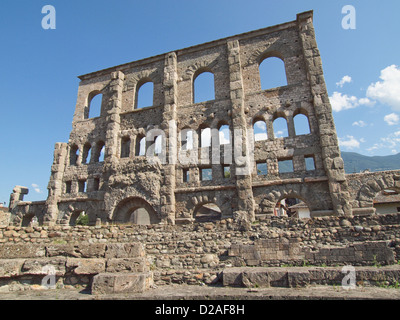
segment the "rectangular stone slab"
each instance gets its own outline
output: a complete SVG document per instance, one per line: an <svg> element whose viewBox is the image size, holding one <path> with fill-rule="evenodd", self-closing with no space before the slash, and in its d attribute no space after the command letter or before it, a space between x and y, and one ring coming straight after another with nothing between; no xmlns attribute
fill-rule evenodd
<svg viewBox="0 0 400 320"><path fill-rule="evenodd" d="M148 289L149 289L153 282L153 276L151 272L147 272L143 273L102 273L97 275L93 277L92 287L91 288L92 294L101 294L124 293L132 293L143 292Z"/></svg>

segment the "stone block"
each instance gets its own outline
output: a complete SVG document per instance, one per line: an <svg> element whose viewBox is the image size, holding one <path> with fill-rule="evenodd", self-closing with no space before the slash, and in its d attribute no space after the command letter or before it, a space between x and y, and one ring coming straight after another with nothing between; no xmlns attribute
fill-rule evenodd
<svg viewBox="0 0 400 320"><path fill-rule="evenodd" d="M112 244L108 244L106 248L105 254L105 258L130 258L143 257L145 254L144 246L142 244L138 243L114 243Z"/></svg>
<svg viewBox="0 0 400 320"><path fill-rule="evenodd" d="M106 272L114 273L119 272L145 272L149 271L149 264L145 258L112 258L106 260Z"/></svg>
<svg viewBox="0 0 400 320"><path fill-rule="evenodd" d="M153 276L151 272L147 272L145 273L102 273L95 276L94 275L91 290L92 294L99 295L103 294L124 293L140 293L145 291L149 289L153 283Z"/></svg>
<svg viewBox="0 0 400 320"><path fill-rule="evenodd" d="M45 257L45 249L43 246L32 244L27 243L21 244L15 244L5 243L0 246L0 259L9 259L26 258L30 258Z"/></svg>
<svg viewBox="0 0 400 320"><path fill-rule="evenodd" d="M96 258L92 259L70 258L67 258L66 265L68 272L72 272L75 274L84 275L92 274L96 274L105 272L105 259L100 259Z"/></svg>
<svg viewBox="0 0 400 320"><path fill-rule="evenodd" d="M288 286L293 288L296 287L304 287L309 285L311 281L311 276L309 272L307 271L302 272L302 271L293 272L289 271L287 276L288 280Z"/></svg>
<svg viewBox="0 0 400 320"><path fill-rule="evenodd" d="M29 259L25 260L21 268L21 274L26 275L49 275L49 270L53 270L57 276L61 276L65 275L66 271L66 258L57 258Z"/></svg>
<svg viewBox="0 0 400 320"><path fill-rule="evenodd" d="M0 278L7 278L16 276L20 275L20 271L25 261L24 259L1 259L0 262Z"/></svg>

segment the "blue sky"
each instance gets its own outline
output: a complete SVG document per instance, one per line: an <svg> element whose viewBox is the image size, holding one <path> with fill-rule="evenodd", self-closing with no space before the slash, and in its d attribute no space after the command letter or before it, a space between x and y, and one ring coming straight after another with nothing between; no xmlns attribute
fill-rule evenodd
<svg viewBox="0 0 400 320"><path fill-rule="evenodd" d="M314 10L314 23L328 90L334 109L335 122L342 151L358 152L367 155L386 155L400 152L400 102L395 93L400 91L400 45L398 34L400 30L400 1L394 0L377 1L373 0L322 1L294 0L271 1L267 0L204 0L200 1L182 0L156 1L116 0L112 1L96 0L77 1L73 0L1 0L0 5L0 37L1 41L0 62L1 123L0 130L0 158L1 164L0 201L8 203L10 194L15 185L29 186L30 192L25 200L44 200L47 196L47 184L49 179L55 142L68 142L79 82L78 75L217 39L294 20L299 12ZM53 5L56 10L56 30L44 30L40 24L44 15L41 11L44 5ZM342 28L342 7L351 4L356 10L356 30L346 30Z"/></svg>

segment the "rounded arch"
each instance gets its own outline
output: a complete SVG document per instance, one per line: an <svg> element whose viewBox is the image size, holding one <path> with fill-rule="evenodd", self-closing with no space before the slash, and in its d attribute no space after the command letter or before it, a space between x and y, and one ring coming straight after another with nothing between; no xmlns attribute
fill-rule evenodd
<svg viewBox="0 0 400 320"><path fill-rule="evenodd" d="M95 145L92 149L91 154L91 162L102 162L104 161L105 145L104 141L100 140L98 141L97 141Z"/></svg>
<svg viewBox="0 0 400 320"><path fill-rule="evenodd" d="M230 127L227 121L220 121L217 126L219 135L218 133L219 144L221 145L230 144L231 142L231 132Z"/></svg>
<svg viewBox="0 0 400 320"><path fill-rule="evenodd" d="M145 156L146 152L146 135L142 133L141 133L136 136L135 149L135 156Z"/></svg>
<svg viewBox="0 0 400 320"><path fill-rule="evenodd" d="M80 216L84 211L82 210L74 210L74 211L70 213L69 220L68 222L70 226L74 226L77 225L78 220Z"/></svg>
<svg viewBox="0 0 400 320"><path fill-rule="evenodd" d="M260 56L258 69L259 67L261 89L264 90L285 86L287 85L287 78L285 64L283 56L278 52L267 52Z"/></svg>
<svg viewBox="0 0 400 320"><path fill-rule="evenodd" d="M101 116L103 95L101 91L99 90L94 90L88 94L87 101L87 111L85 115L85 119L97 117Z"/></svg>
<svg viewBox="0 0 400 320"><path fill-rule="evenodd" d="M187 126L186 126L179 131L180 146L181 150L193 150L194 148L195 135L194 135L196 131L191 128Z"/></svg>
<svg viewBox="0 0 400 320"><path fill-rule="evenodd" d="M139 197L131 197L121 201L114 210L112 217L112 221L118 223L128 223L144 225L153 224L157 224L161 221L156 212L150 204L145 200Z"/></svg>
<svg viewBox="0 0 400 320"><path fill-rule="evenodd" d="M212 132L211 127L204 123L200 125L198 131L199 129L198 139L199 137L199 147L202 148L207 147L211 147L212 139Z"/></svg>
<svg viewBox="0 0 400 320"><path fill-rule="evenodd" d="M254 118L252 122L252 127L254 136L254 140L257 141L267 140L268 139L267 124L264 118L260 116L258 116Z"/></svg>
<svg viewBox="0 0 400 320"><path fill-rule="evenodd" d="M274 216L284 216L300 218L311 218L310 210L310 206L305 198L298 194L294 192L289 192L279 197L275 204L274 211Z"/></svg>
<svg viewBox="0 0 400 320"><path fill-rule="evenodd" d="M193 75L192 85L193 95L193 103L197 103L206 101L215 100L215 77L213 71L208 67L202 67L195 71Z"/></svg>
<svg viewBox="0 0 400 320"><path fill-rule="evenodd" d="M86 142L83 147L82 159L81 163L84 164L89 163L90 161L90 154L91 146L90 142Z"/></svg>
<svg viewBox="0 0 400 320"><path fill-rule="evenodd" d="M262 63L267 59L271 58L275 58L280 59L283 63L284 61L284 56L281 51L275 50L268 50L268 49L266 50L260 54L258 56L256 60L257 60L259 66Z"/></svg>
<svg viewBox="0 0 400 320"><path fill-rule="evenodd" d="M272 119L272 123L274 135L274 138L288 137L289 136L288 123L288 119L285 113L283 112L276 112L273 117Z"/></svg>
<svg viewBox="0 0 400 320"><path fill-rule="evenodd" d="M294 111L293 115L293 119L295 131L295 134L298 135L310 134L311 133L311 129L308 112L304 109L303 108L299 108Z"/></svg>
<svg viewBox="0 0 400 320"><path fill-rule="evenodd" d="M70 147L69 162L71 166L77 164L77 162L79 154L79 148L77 144L73 143Z"/></svg>
<svg viewBox="0 0 400 320"><path fill-rule="evenodd" d="M26 213L28 214L24 214L22 218L21 227L26 227L30 226L30 225L33 220L35 216L35 214L33 213Z"/></svg>
<svg viewBox="0 0 400 320"><path fill-rule="evenodd" d="M143 77L138 81L136 85L135 96L135 109L138 109L146 107L153 106L154 102L154 84L153 80L149 77Z"/></svg>
<svg viewBox="0 0 400 320"><path fill-rule="evenodd" d="M203 202L195 206L193 214L193 218L198 222L212 222L216 221L221 220L222 214L222 212L220 208L213 202Z"/></svg>

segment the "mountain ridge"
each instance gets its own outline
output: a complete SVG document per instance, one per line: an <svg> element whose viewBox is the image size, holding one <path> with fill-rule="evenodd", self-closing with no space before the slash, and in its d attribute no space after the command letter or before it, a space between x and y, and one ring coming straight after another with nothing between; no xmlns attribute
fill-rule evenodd
<svg viewBox="0 0 400 320"><path fill-rule="evenodd" d="M341 154L344 162L345 172L348 174L353 173L357 173L362 172L366 170L373 172L379 171L394 170L400 169L400 153L394 155L380 156L367 156L363 155L353 152L343 152L342 150Z"/></svg>

